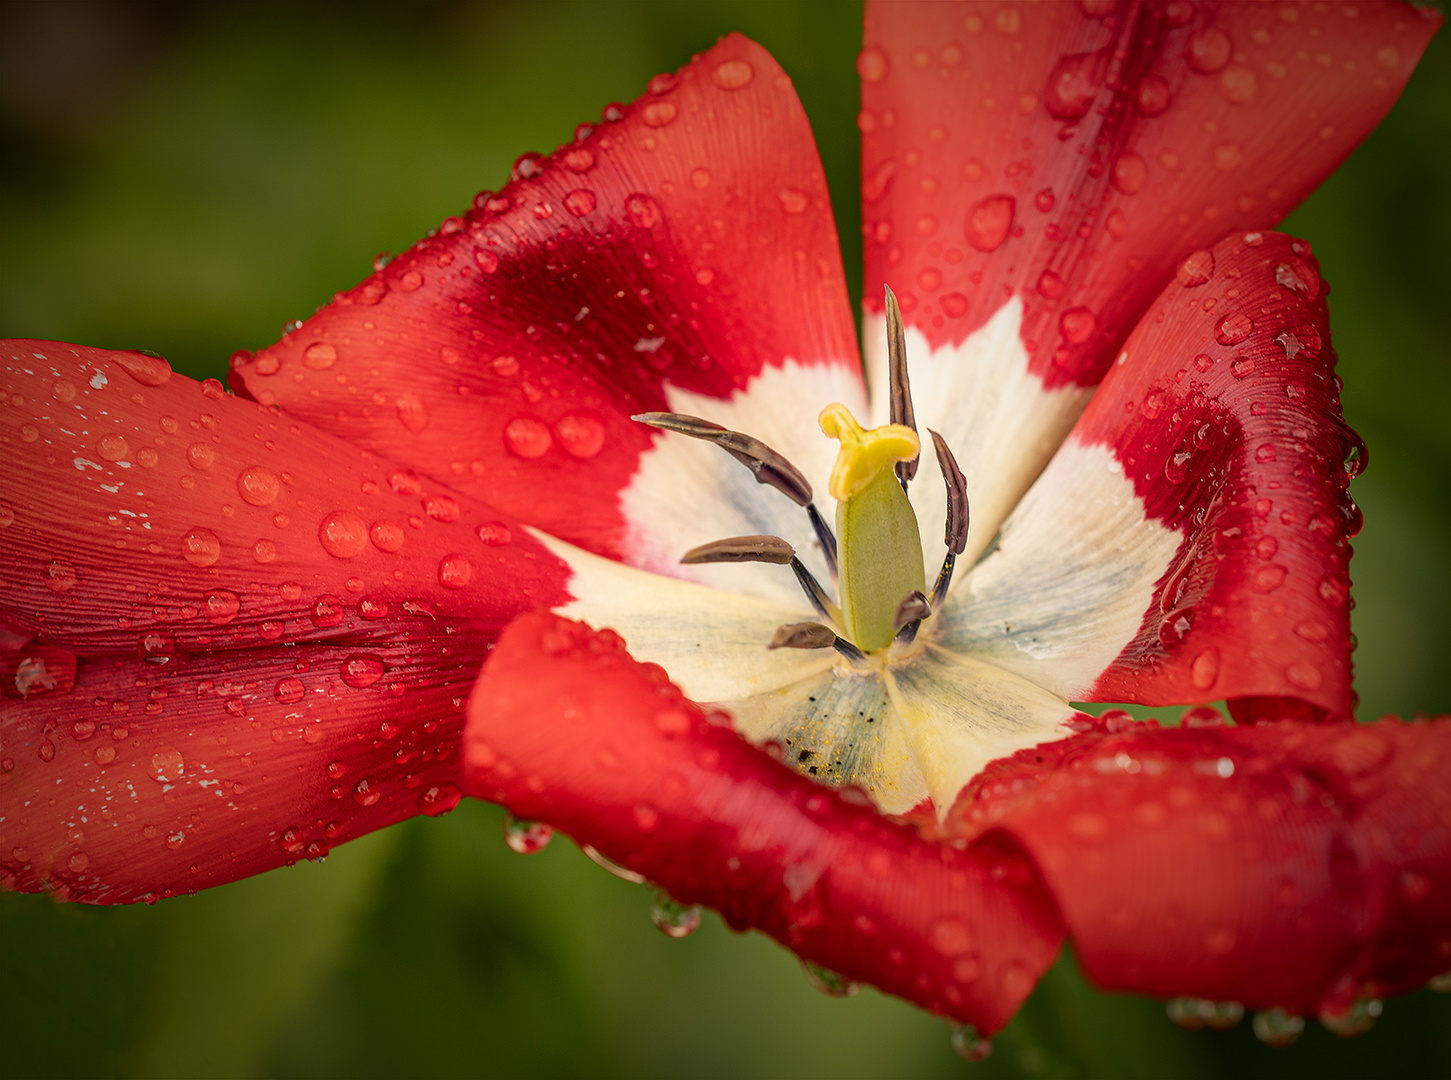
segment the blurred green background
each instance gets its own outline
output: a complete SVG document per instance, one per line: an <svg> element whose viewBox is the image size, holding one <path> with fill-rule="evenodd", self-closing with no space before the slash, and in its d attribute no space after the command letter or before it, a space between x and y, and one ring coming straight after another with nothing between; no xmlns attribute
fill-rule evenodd
<svg viewBox="0 0 1451 1080"><path fill-rule="evenodd" d="M37 897L0 896L0 1072L4 1075L501 1075L1302 1076L1451 1074L1451 998L1426 992L1389 1002L1375 1031L1345 1043L1312 1024L1293 1049L1262 1048L1247 1030L1184 1032L1170 1025L1159 1002L1094 993L1064 959L980 1066L954 1057L944 1024L870 990L843 1002L813 992L792 957L762 937L730 935L712 915L691 939L671 942L649 925L646 892L605 875L564 840L527 859L503 847L498 809L468 804L443 820L419 820L344 847L326 860L147 909L61 907ZM4 4L0 18L0 334L153 349L193 376L222 375L232 349L259 346L368 271L374 254L402 249L482 188L500 186L518 152L551 149L610 100L631 100L655 72L673 69L732 29L764 42L792 75L813 122L835 199L849 274L859 265L855 54L859 46L859 4L762 4ZM1391 118L1284 228L1312 240L1329 280L1346 415L1370 445L1372 467L1353 487L1367 517L1354 564L1361 715L1451 710L1451 300L1451 39L1441 35Z"/></svg>

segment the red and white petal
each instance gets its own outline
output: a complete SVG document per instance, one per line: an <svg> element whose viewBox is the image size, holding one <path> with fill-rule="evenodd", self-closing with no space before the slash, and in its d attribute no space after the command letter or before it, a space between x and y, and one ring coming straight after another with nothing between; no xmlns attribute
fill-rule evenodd
<svg viewBox="0 0 1451 1080"><path fill-rule="evenodd" d="M1352 713L1348 617L1348 540L1359 528L1359 514L1345 492L1348 479L1363 460L1363 447L1341 418L1322 282L1309 246L1281 234L1240 234L1185 260L1183 279L1170 285L1133 335L1064 446L1003 532L1001 547L971 574L950 622L958 640L1069 698L1166 704L1242 698L1247 711L1272 715L1281 708L1346 718Z"/></svg>
<svg viewBox="0 0 1451 1080"><path fill-rule="evenodd" d="M914 661L890 666L886 675L896 723L900 725L939 816L945 816L964 787L992 761L1064 736L1066 724L1078 714L1068 702L1030 681L976 657L929 645Z"/></svg>
<svg viewBox="0 0 1451 1080"><path fill-rule="evenodd" d="M54 646L29 645L21 655L48 659L50 674L68 676L46 689L31 682L27 698L0 697L0 881L13 890L58 892L65 899L94 903L130 903L215 886L304 858L321 858L333 846L418 813L446 813L459 799L457 750L472 667L487 648L484 636L470 632L446 641L433 634L412 642L296 645L177 656L161 667L130 657L66 657ZM15 693L13 663L5 690Z"/></svg>
<svg viewBox="0 0 1451 1080"><path fill-rule="evenodd" d="M862 74L863 192L866 269L864 345L873 387L883 386L882 284L891 284L903 305L916 382L933 383L932 396L919 395L918 421L938 428L956 451L975 501L973 552L980 551L1083 405L1078 389L1099 382L1123 340L1185 253L1207 247L1230 232L1272 226L1300 201L1375 126L1394 101L1441 19L1430 11L1399 4L1264 7L1252 4L1017 5L994 3L868 4ZM918 376L919 357L930 357L931 376Z"/></svg>
<svg viewBox="0 0 1451 1080"><path fill-rule="evenodd" d="M692 546L732 536L772 534L790 542L803 562L823 584L829 582L829 570L807 513L790 498L756 482L753 474L719 447L676 433L665 433L639 458L637 470L619 496L620 509L627 522L626 561L654 572L765 598L782 605L800 606L801 590L793 575L779 566L759 564L703 564L682 567L679 560ZM831 514L827 485L838 445L823 435L816 421L824 407L838 401L864 416L866 403L859 373L836 365L805 366L791 362L766 368L728 398L720 399L667 387L670 410L700 417L764 440L800 470L811 485L821 512L829 521Z"/></svg>
<svg viewBox="0 0 1451 1080"><path fill-rule="evenodd" d="M599 127L581 126L575 142L546 157L525 154L499 196L482 193L469 213L455 218L235 371L234 380L252 396L468 493L589 550L629 559L629 533L650 523L627 520L618 498L658 436L628 419L632 413L669 408L668 388L726 400L767 369L788 364L835 367L850 385L859 378L855 338L826 187L808 122L788 78L763 48L732 34L674 75L659 75L632 106L609 106Z"/></svg>
<svg viewBox="0 0 1451 1080"><path fill-rule="evenodd" d="M778 626L816 618L799 586L793 601L784 604L653 574L585 551L539 532L538 540L569 569L569 600L553 605L555 612L628 635L636 659L662 667L697 702L728 701L765 693L812 676L829 667L836 653L767 648ZM795 577L787 566L768 567L795 583Z"/></svg>
<svg viewBox="0 0 1451 1080"><path fill-rule="evenodd" d="M1451 723L1406 725L1387 721L1371 726L1315 726L1285 722L1252 727L1101 729L996 763L967 790L955 810L962 840L1005 831L1031 853L1057 901L1080 962L1091 979L1105 988L1167 996L1186 995L1303 1013L1320 1007L1340 1013L1356 996L1410 990L1451 965L1447 877L1451 861L1451 797L1444 780L1451 757Z"/></svg>
<svg viewBox="0 0 1451 1080"><path fill-rule="evenodd" d="M889 823L845 794L825 790L756 750L725 726L713 724L657 671L631 661L617 638L544 614L532 614L506 629L472 695L464 748L465 790L475 796L501 802L520 816L545 820L669 891L678 901L715 906L735 929L758 928L811 961L992 1033L1005 1024L1057 953L1060 937L1057 911L1012 843L989 840L962 850L925 841L909 826Z"/></svg>
<svg viewBox="0 0 1451 1080"><path fill-rule="evenodd" d="M11 341L0 347L5 394L0 410L0 499L6 506L0 537L1 612L14 625L78 652L123 654L162 664L175 654L328 638L406 640L421 632L444 634L445 625L495 631L521 610L563 600L566 570L513 519L256 404L228 396L214 380L202 385L172 373L163 359L55 343Z"/></svg>

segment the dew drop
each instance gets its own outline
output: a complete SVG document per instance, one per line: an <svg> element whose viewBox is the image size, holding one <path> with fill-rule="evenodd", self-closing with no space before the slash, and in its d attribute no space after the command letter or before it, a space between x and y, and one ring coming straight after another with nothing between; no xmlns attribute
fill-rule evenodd
<svg viewBox="0 0 1451 1080"><path fill-rule="evenodd" d="M1015 213L1016 203L1014 197L1006 194L994 194L979 200L970 208L966 221L965 232L968 243L976 250L990 253L1001 245L1009 233Z"/></svg>
<svg viewBox="0 0 1451 1080"><path fill-rule="evenodd" d="M1060 317L1060 331L1065 342L1071 345L1081 344L1091 338L1096 325L1096 318L1087 307L1075 307L1064 311Z"/></svg>
<svg viewBox="0 0 1451 1080"><path fill-rule="evenodd" d="M279 703L286 704L294 704L302 700L305 695L305 689L302 681L294 676L285 676L277 681L274 688L274 696Z"/></svg>
<svg viewBox="0 0 1451 1080"><path fill-rule="evenodd" d="M369 540L369 529L359 516L349 511L335 510L327 515L320 524L318 533L321 546L330 556L341 559L352 558L362 553Z"/></svg>
<svg viewBox="0 0 1451 1080"><path fill-rule="evenodd" d="M1303 260L1292 256L1276 267L1275 276L1277 283L1289 291L1307 300L1315 300L1319 294L1320 284L1319 274L1308 266Z"/></svg>
<svg viewBox="0 0 1451 1080"><path fill-rule="evenodd" d="M254 506L266 506L275 501L280 492L280 482L277 476L267 467L260 465L252 465L245 468L239 473L236 484L238 492L244 502Z"/></svg>
<svg viewBox="0 0 1451 1080"><path fill-rule="evenodd" d="M467 557L461 554L455 553L444 556L440 561L438 567L438 580L443 587L451 589L460 589L466 587L472 579L473 567Z"/></svg>
<svg viewBox="0 0 1451 1080"><path fill-rule="evenodd" d="M1215 336L1219 344L1228 346L1241 343L1249 337L1253 329L1254 324L1250 317L1241 312L1234 312L1224 317L1216 327Z"/></svg>
<svg viewBox="0 0 1451 1080"><path fill-rule="evenodd" d="M310 609L310 618L314 626L320 629L330 628L341 624L345 617L345 608L340 598L334 595L325 594L317 597Z"/></svg>
<svg viewBox="0 0 1451 1080"><path fill-rule="evenodd" d="M560 418L554 425L554 436L565 451L575 458L588 459L597 456L604 445L605 429L603 423L595 417L584 413L572 412Z"/></svg>
<svg viewBox="0 0 1451 1080"><path fill-rule="evenodd" d="M1118 157L1114 165L1112 179L1114 187L1124 194L1134 194L1143 188L1147 178L1147 167L1143 158L1136 152L1128 151Z"/></svg>
<svg viewBox="0 0 1451 1080"><path fill-rule="evenodd" d="M652 894L651 919L654 925L670 938L680 939L688 936L699 927L702 919L702 908L697 905L681 905L661 889L655 889Z"/></svg>
<svg viewBox="0 0 1451 1080"><path fill-rule="evenodd" d="M1252 1027L1256 1038L1266 1045L1278 1047L1290 1046L1301 1036L1305 1026L1303 1017L1290 1014L1282 1008L1276 1007L1271 1009L1257 1012L1253 1016Z"/></svg>
<svg viewBox="0 0 1451 1080"><path fill-rule="evenodd" d="M158 387L167 382L173 373L168 362L163 358L134 351L113 354L113 360L137 382L146 387Z"/></svg>
<svg viewBox="0 0 1451 1080"><path fill-rule="evenodd" d="M1216 27L1210 27L1196 32L1189 40L1186 50L1186 57L1190 66L1193 70L1202 74L1212 73L1224 67L1229 61L1232 51L1232 44L1228 36Z"/></svg>
<svg viewBox="0 0 1451 1080"><path fill-rule="evenodd" d="M635 193L628 196L625 201L626 210L633 224L641 228L649 229L660 223L663 217L661 209L655 199L646 194Z"/></svg>
<svg viewBox="0 0 1451 1080"><path fill-rule="evenodd" d="M442 816L453 810L461 802L462 794L458 786L450 782L445 781L423 789L416 797L415 804L417 811L425 816L436 817Z"/></svg>
<svg viewBox="0 0 1451 1080"><path fill-rule="evenodd" d="M553 827L545 823L515 818L513 815L505 815L503 833L507 846L517 854L530 855L540 852L548 845L554 833Z"/></svg>
<svg viewBox="0 0 1451 1080"><path fill-rule="evenodd" d="M1061 57L1050 75L1043 101L1048 113L1057 120L1072 121L1083 118L1090 111L1102 80L1108 58L1103 51L1065 55Z"/></svg>
<svg viewBox="0 0 1451 1080"><path fill-rule="evenodd" d="M396 414L400 423L410 432L416 434L420 433L428 426L429 418L426 406L421 396L413 391L400 394L395 403Z"/></svg>
<svg viewBox="0 0 1451 1080"><path fill-rule="evenodd" d="M123 436L116 434L111 434L101 438L96 445L96 452L103 459L109 461L118 461L126 457L129 451L129 445Z"/></svg>
<svg viewBox="0 0 1451 1080"><path fill-rule="evenodd" d="M207 594L204 601L204 611L206 619L214 625L224 625L231 622L240 610L240 599L237 594L228 590L215 590Z"/></svg>
<svg viewBox="0 0 1451 1080"><path fill-rule="evenodd" d="M379 801L382 795L382 789L380 784L374 777L364 777L353 786L353 799L359 806L368 807L374 805Z"/></svg>
<svg viewBox="0 0 1451 1080"><path fill-rule="evenodd" d="M973 1025L960 1025L953 1028L951 1036L951 1046L960 1058L968 1062L981 1062L991 1055L992 1048L991 1040L980 1036Z"/></svg>
<svg viewBox="0 0 1451 1080"><path fill-rule="evenodd" d="M1231 362L1231 372L1234 378L1243 379L1254 372L1256 365L1254 359L1240 354Z"/></svg>
<svg viewBox="0 0 1451 1080"><path fill-rule="evenodd" d="M369 530L369 536L373 544L378 550L388 553L398 552L404 544L405 534L403 527L394 522L387 520L380 520L373 523Z"/></svg>
<svg viewBox="0 0 1451 1080"><path fill-rule="evenodd" d="M508 544L512 537L511 531L505 523L497 521L482 523L477 530L479 538L486 544L490 546L503 546Z"/></svg>
<svg viewBox="0 0 1451 1080"><path fill-rule="evenodd" d="M207 443L198 442L189 445L186 452L188 463L194 468L200 470L210 469L215 462L216 452L213 446Z"/></svg>
<svg viewBox="0 0 1451 1080"><path fill-rule="evenodd" d="M1176 268L1176 279L1183 287L1195 287L1205 284L1213 275L1215 264L1213 253L1208 250L1198 250L1185 257Z"/></svg>
<svg viewBox="0 0 1451 1080"><path fill-rule="evenodd" d="M810 203L806 194L796 189L790 188L784 188L777 194L782 206L786 213L796 215L803 213Z"/></svg>
<svg viewBox="0 0 1451 1080"><path fill-rule="evenodd" d="M314 370L324 370L332 367L337 359L337 354L333 345L323 342L314 342L306 347L302 356L302 362L304 366Z"/></svg>
<svg viewBox="0 0 1451 1080"><path fill-rule="evenodd" d="M543 456L551 447L553 440L549 427L541 420L533 416L519 415L510 420L505 427L503 434L503 440L507 450L520 458L529 459L536 459Z"/></svg>
<svg viewBox="0 0 1451 1080"><path fill-rule="evenodd" d="M867 83L879 83L886 75L888 71L888 60L886 55L878 46L872 46L865 49L858 55L856 65L859 76Z"/></svg>
<svg viewBox="0 0 1451 1080"><path fill-rule="evenodd" d="M1218 676L1220 659L1217 649L1212 648L1206 648L1197 655L1191 665L1191 680L1196 688L1203 690L1212 687L1216 681Z"/></svg>
<svg viewBox="0 0 1451 1080"><path fill-rule="evenodd" d="M196 526L189 530L181 539L181 552L187 563L197 567L207 567L216 563L220 557L221 547L217 535L207 528Z"/></svg>
<svg viewBox="0 0 1451 1080"><path fill-rule="evenodd" d="M805 959L801 961L803 971L810 985L819 992L827 996L841 998L850 997L860 992L862 987L860 983Z"/></svg>
<svg viewBox="0 0 1451 1080"><path fill-rule="evenodd" d="M1149 75L1142 80L1136 92L1135 100L1138 111L1144 116L1156 116L1161 114L1168 108L1172 98L1170 86L1164 78L1158 75Z"/></svg>
<svg viewBox="0 0 1451 1080"><path fill-rule="evenodd" d="M67 559L55 559L48 564L44 576L45 583L49 589L56 593L66 592L76 584L77 576L75 568Z"/></svg>
<svg viewBox="0 0 1451 1080"><path fill-rule="evenodd" d="M184 759L180 750L168 745L163 745L151 757L148 764L150 774L154 780L163 783L173 783L181 777L184 771Z"/></svg>
<svg viewBox="0 0 1451 1080"><path fill-rule="evenodd" d="M590 213L596 208L597 198L594 192L587 188L578 188L568 192L564 198L565 207L574 217L582 217Z"/></svg>
<svg viewBox="0 0 1451 1080"><path fill-rule="evenodd" d="M340 671L343 680L348 686L358 689L370 687L379 681L386 671L386 664L377 657L364 654L356 654L345 659L341 664Z"/></svg>
<svg viewBox="0 0 1451 1080"><path fill-rule="evenodd" d="M443 494L433 494L423 499L423 505L426 515L433 520L445 523L455 522L460 516L460 508L456 500L450 496Z"/></svg>
<svg viewBox="0 0 1451 1080"><path fill-rule="evenodd" d="M1357 1036L1369 1031L1382 1014L1384 1004L1378 999L1363 999L1355 1001L1344 1013L1321 1012L1318 1017L1322 1025L1335 1035L1346 1038Z"/></svg>
<svg viewBox="0 0 1451 1080"><path fill-rule="evenodd" d="M738 59L730 59L724 61L715 68L712 74L712 80L717 86L727 90L737 90L747 85L753 80L754 70L748 62Z"/></svg>

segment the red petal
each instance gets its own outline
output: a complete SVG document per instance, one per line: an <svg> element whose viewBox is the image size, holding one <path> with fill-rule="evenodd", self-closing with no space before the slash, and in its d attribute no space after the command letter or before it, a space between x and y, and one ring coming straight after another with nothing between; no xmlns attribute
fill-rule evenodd
<svg viewBox="0 0 1451 1080"><path fill-rule="evenodd" d="M1101 986L1165 996L1184 995L1303 1012L1324 1006L1339 1012L1358 994L1378 995L1415 989L1451 964L1451 792L1444 781L1451 764L1451 722L1413 725L1384 721L1373 726L1323 727L1284 722L1249 728L1227 726L1165 730L1141 724L1115 735L1102 729L996 762L965 791L955 809L967 839L1005 830L1034 856L1059 905L1085 971Z"/></svg>
<svg viewBox="0 0 1451 1080"><path fill-rule="evenodd" d="M428 638L406 643L363 642L223 652L177 658L160 668L134 658L71 658L74 692L33 693L23 701L0 697L0 823L0 879L9 889L58 891L62 898L92 903L126 903L214 886L305 858L321 858L329 848L417 813L442 813L459 800L457 750L471 663L486 647L474 633L450 642ZM30 645L25 656L44 648L55 671L58 648ZM5 689L15 691L12 665Z"/></svg>
<svg viewBox="0 0 1451 1080"><path fill-rule="evenodd" d="M547 821L668 890L677 900L717 907L735 929L758 928L812 961L993 1033L1011 1016L1056 954L1060 939L1057 914L1012 843L992 840L961 850L924 841L911 827L887 822L852 792L831 792L791 772L682 697L659 668L631 661L617 635L541 613L524 616L504 632L471 697L464 752L465 787L469 794L503 803L519 816Z"/></svg>
<svg viewBox="0 0 1451 1080"><path fill-rule="evenodd" d="M1184 535L1177 554L1160 579L1137 636L1102 675L1087 700L1181 703L1231 698L1295 699L1342 719L1351 715L1348 558L1361 519L1345 487L1364 462L1364 446L1341 419L1323 282L1308 245L1280 234L1241 234L1191 256L1134 333L1069 440L1111 447L1149 517ZM1273 701L1255 707L1274 716Z"/></svg>
<svg viewBox="0 0 1451 1080"><path fill-rule="evenodd" d="M1028 308L1020 332L1032 355L1031 368L1049 386L1097 383L1117 346L1186 253L1208 246L1232 231L1272 226L1310 192L1379 121L1397 97L1441 19L1429 11L1398 4L1266 7L1258 4L1004 4L869 4L861 58L866 302L880 312L883 282L897 289L906 317L934 346L961 342L1016 294Z"/></svg>
<svg viewBox="0 0 1451 1080"><path fill-rule="evenodd" d="M233 373L253 396L485 500L576 544L618 558L623 522L615 500L653 436L628 415L666 408L665 383L715 396L729 395L767 365L836 363L857 370L857 352L825 182L807 119L786 75L762 48L734 34L674 75L657 76L646 95L629 107L610 106L600 127L581 126L576 142L547 157L524 155L500 195L479 194L474 210L454 219ZM349 392L360 384L372 392L361 399Z"/></svg>
<svg viewBox="0 0 1451 1080"><path fill-rule="evenodd" d="M451 780L455 765L441 757L456 737L466 685L497 628L523 608L563 601L565 569L517 523L274 412L178 376L159 358L51 343L15 341L1 345L7 412L0 429L0 735L4 872L17 888L58 887L74 898L109 903L218 884L298 858L448 800L447 789L420 808L429 790ZM183 779L168 787L178 757Z"/></svg>
<svg viewBox="0 0 1451 1080"><path fill-rule="evenodd" d="M566 569L512 519L402 471L340 440L288 421L272 410L231 397L214 380L202 385L172 374L162 359L48 342L11 341L0 347L4 388L10 399L0 451L5 527L0 533L0 613L20 628L79 651L117 653L164 663L172 653L257 646L311 639L403 640L451 621L481 631L496 629L525 607L562 602Z"/></svg>

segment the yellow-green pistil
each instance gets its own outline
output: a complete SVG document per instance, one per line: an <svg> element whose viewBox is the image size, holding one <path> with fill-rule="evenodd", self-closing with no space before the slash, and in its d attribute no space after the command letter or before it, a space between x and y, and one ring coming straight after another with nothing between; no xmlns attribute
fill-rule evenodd
<svg viewBox="0 0 1451 1080"><path fill-rule="evenodd" d="M897 462L913 460L920 454L920 439L911 428L895 423L864 431L845 405L834 403L823 410L818 421L822 432L842 443L828 484L831 495L837 500L836 523L839 565L839 586L844 636L864 652L885 649L895 637L894 617L901 602L911 591L926 591L920 534L914 511L892 468Z"/></svg>

